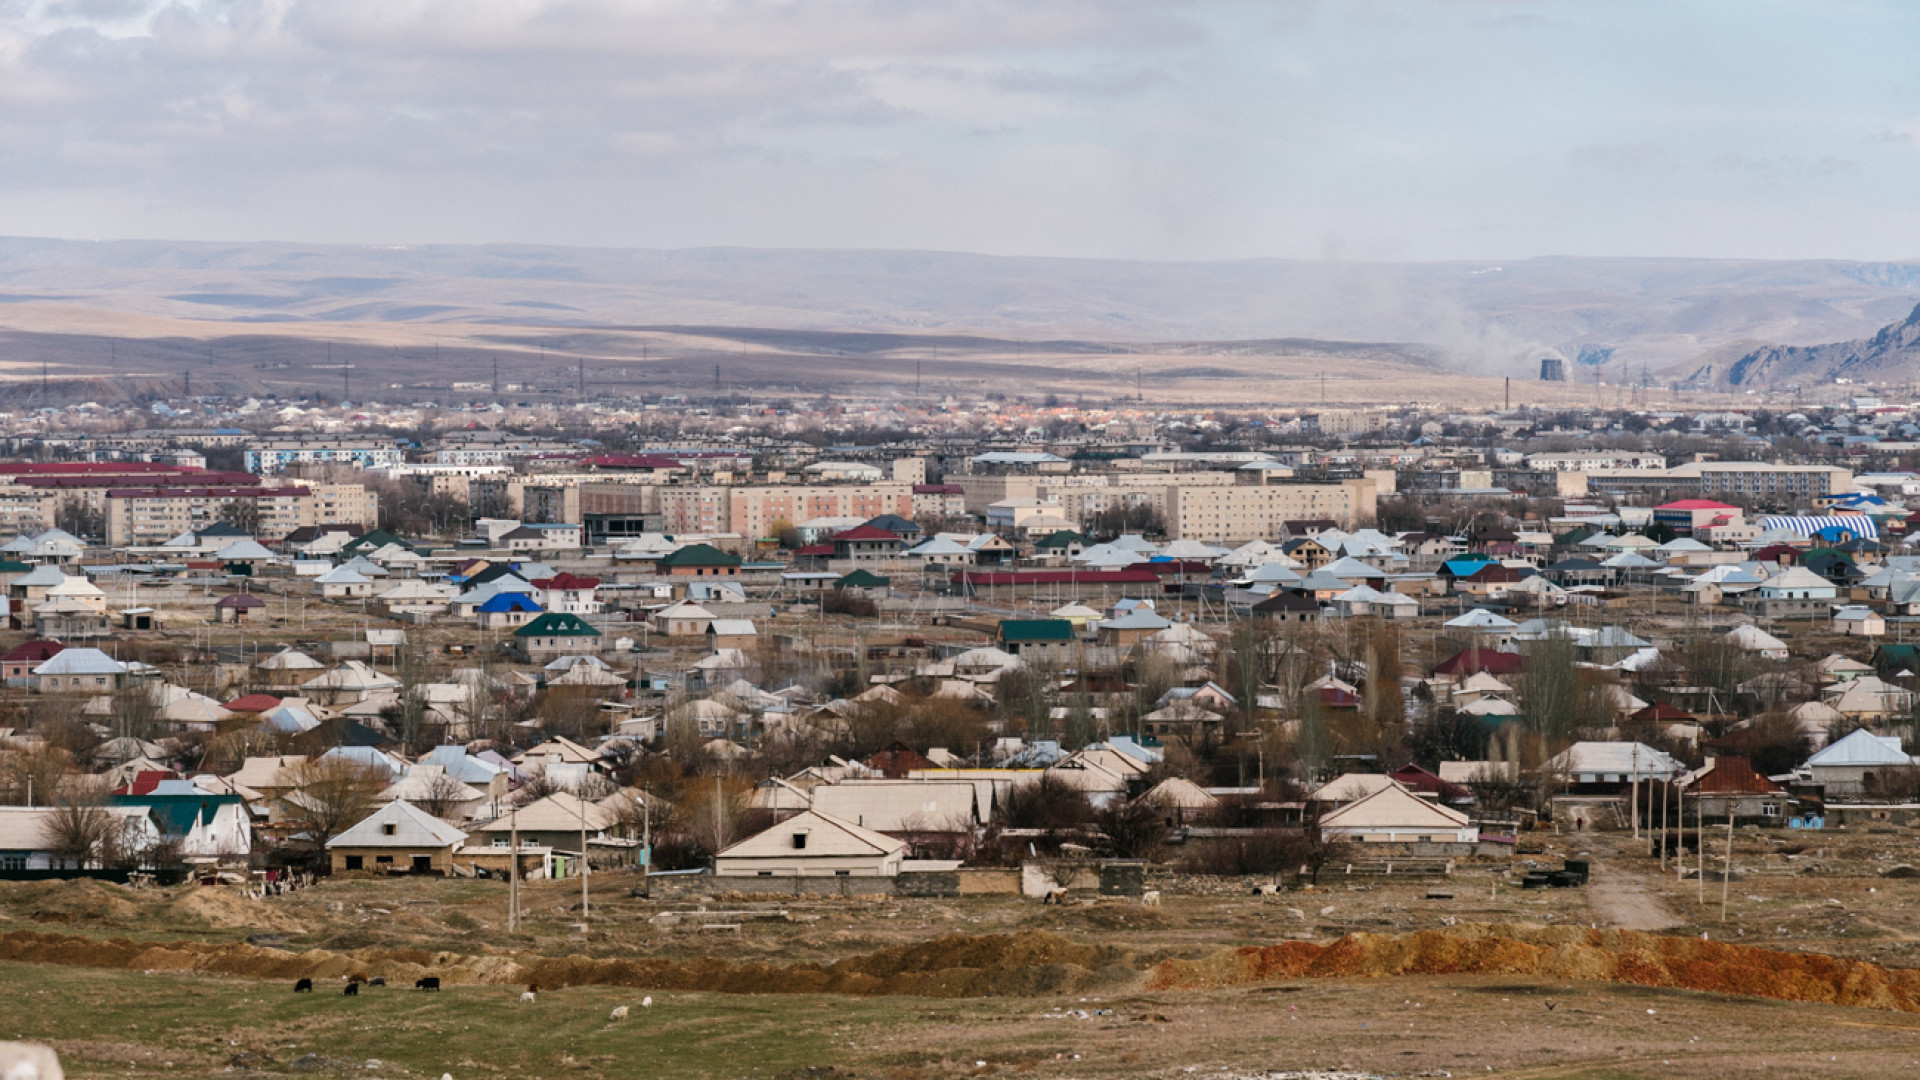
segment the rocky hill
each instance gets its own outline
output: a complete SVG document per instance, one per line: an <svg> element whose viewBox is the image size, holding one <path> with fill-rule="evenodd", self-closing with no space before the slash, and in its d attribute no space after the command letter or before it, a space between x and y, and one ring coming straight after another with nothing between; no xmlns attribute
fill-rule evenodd
<svg viewBox="0 0 1920 1080"><path fill-rule="evenodd" d="M1811 346L1773 345L1753 347L1748 342L1725 346L1702 357L1688 381L1695 386L1730 389L1779 387L1789 385L1812 386L1844 378L1854 382L1912 381L1920 371L1920 305L1903 320L1883 327L1871 337Z"/></svg>

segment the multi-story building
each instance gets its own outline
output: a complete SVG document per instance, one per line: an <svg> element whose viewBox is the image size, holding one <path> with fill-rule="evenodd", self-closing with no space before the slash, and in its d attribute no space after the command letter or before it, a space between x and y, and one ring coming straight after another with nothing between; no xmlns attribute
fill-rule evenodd
<svg viewBox="0 0 1920 1080"><path fill-rule="evenodd" d="M1528 468L1538 471L1571 472L1589 472L1600 469L1664 469L1667 464L1665 455L1660 453L1594 450L1583 452L1548 452L1529 455L1525 458Z"/></svg>
<svg viewBox="0 0 1920 1080"><path fill-rule="evenodd" d="M107 543L124 546L155 545L186 532L236 518L253 518L250 530L263 540L276 541L301 527L328 524L370 525L378 521L377 495L354 484L272 487L263 486L118 488L107 491L104 504ZM235 502L245 504L242 510L230 509Z"/></svg>
<svg viewBox="0 0 1920 1080"><path fill-rule="evenodd" d="M855 518L866 520L886 513L910 518L914 512L912 485L903 482L883 481L869 484L820 485L693 485L655 489L663 528L667 533L736 533L751 537L771 536L780 521L791 525L817 518Z"/></svg>
<svg viewBox="0 0 1920 1080"><path fill-rule="evenodd" d="M53 495L41 489L15 485L0 486L0 534L13 536L39 533L55 527L58 502Z"/></svg>
<svg viewBox="0 0 1920 1080"><path fill-rule="evenodd" d="M1346 530L1373 522L1378 498L1372 480L1360 479L1320 484L1267 484L1201 485L1175 484L1168 487L1165 517L1168 536L1175 539L1197 539L1237 542L1280 537L1283 523L1290 519L1331 518Z"/></svg>
<svg viewBox="0 0 1920 1080"><path fill-rule="evenodd" d="M256 441L246 447L243 466L249 471L263 476L278 475L294 464L347 464L363 469L379 469L401 464L405 458L398 445L390 440L335 436L305 436L296 438L281 438Z"/></svg>
<svg viewBox="0 0 1920 1080"><path fill-rule="evenodd" d="M1704 497L1743 500L1750 505L1804 506L1853 490L1852 471L1834 466L1772 462L1692 462L1669 469L1597 470L1587 474L1588 489L1595 493L1674 498Z"/></svg>

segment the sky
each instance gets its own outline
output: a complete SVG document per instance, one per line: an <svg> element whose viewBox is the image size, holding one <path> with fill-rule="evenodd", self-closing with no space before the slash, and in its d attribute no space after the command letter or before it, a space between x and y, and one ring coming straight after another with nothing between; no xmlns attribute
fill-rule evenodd
<svg viewBox="0 0 1920 1080"><path fill-rule="evenodd" d="M942 249L1012 255L1156 259L1482 260L1550 255L1920 259L1920 6L1904 0L1258 0L178 0L0 0L0 234L93 239L283 240L364 244L533 243L598 246Z"/></svg>

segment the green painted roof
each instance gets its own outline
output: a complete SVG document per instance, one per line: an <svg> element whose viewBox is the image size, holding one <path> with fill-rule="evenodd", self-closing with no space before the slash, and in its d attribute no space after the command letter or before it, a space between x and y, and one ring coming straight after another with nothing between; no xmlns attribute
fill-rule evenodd
<svg viewBox="0 0 1920 1080"><path fill-rule="evenodd" d="M864 569L856 569L840 578L835 584L835 588L877 588L890 586L891 581L889 577L880 576Z"/></svg>
<svg viewBox="0 0 1920 1080"><path fill-rule="evenodd" d="M725 552L706 544L695 544L680 548L657 560L655 566L668 568L688 566L738 566L742 562L739 557Z"/></svg>
<svg viewBox="0 0 1920 1080"><path fill-rule="evenodd" d="M999 641L1020 643L1058 641L1067 642L1074 640L1074 628L1071 621L1064 619L1005 619L999 625Z"/></svg>
<svg viewBox="0 0 1920 1080"><path fill-rule="evenodd" d="M515 636L527 637L574 636L581 637L600 637L602 633L577 615L566 613L550 613L542 614L515 631Z"/></svg>
<svg viewBox="0 0 1920 1080"><path fill-rule="evenodd" d="M1084 547L1091 546L1091 541L1083 535L1073 530L1059 530L1036 542L1035 547L1039 549L1056 548L1067 548L1076 543Z"/></svg>

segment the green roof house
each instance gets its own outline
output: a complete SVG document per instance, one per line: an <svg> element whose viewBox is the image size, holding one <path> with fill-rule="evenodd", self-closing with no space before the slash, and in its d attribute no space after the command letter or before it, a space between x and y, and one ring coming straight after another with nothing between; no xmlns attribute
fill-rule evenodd
<svg viewBox="0 0 1920 1080"><path fill-rule="evenodd" d="M551 612L540 615L514 631L515 648L530 659L572 654L590 654L598 651L602 633L576 614Z"/></svg>
<svg viewBox="0 0 1920 1080"><path fill-rule="evenodd" d="M679 548L655 561L656 570L671 576L713 577L718 576L735 576L739 574L742 561L739 556L727 553L708 544L693 544Z"/></svg>
<svg viewBox="0 0 1920 1080"><path fill-rule="evenodd" d="M997 644L1003 651L1016 656L1036 656L1051 653L1059 653L1071 648L1076 640L1073 624L1069 619L1005 619L1000 622L997 633Z"/></svg>

